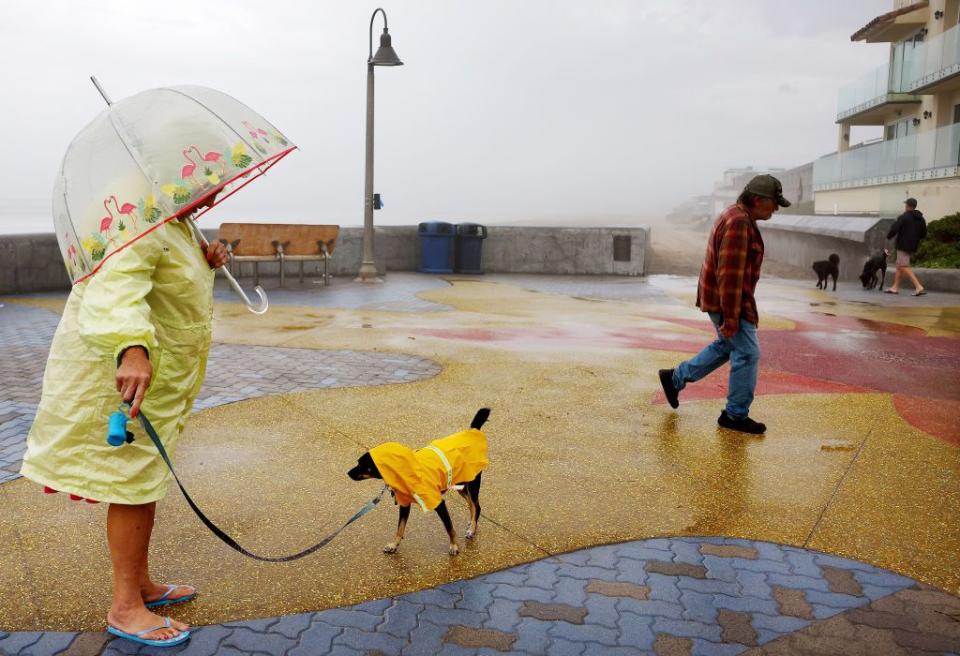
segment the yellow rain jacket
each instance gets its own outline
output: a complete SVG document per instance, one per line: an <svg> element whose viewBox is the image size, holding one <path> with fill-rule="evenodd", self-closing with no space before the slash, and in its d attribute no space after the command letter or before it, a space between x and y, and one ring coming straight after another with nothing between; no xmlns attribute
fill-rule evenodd
<svg viewBox="0 0 960 656"><path fill-rule="evenodd" d="M416 502L425 513L433 510L441 503L443 493L454 485L472 481L488 464L486 435L478 429L469 429L431 442L430 445L415 452L410 448L395 442L388 442L373 448L369 452L385 482L393 491L398 504L406 506Z"/></svg>
<svg viewBox="0 0 960 656"><path fill-rule="evenodd" d="M139 345L147 348L154 375L141 408L150 420L168 452L173 450L203 381L211 338L213 272L187 224L172 220L112 256L93 277L74 286L53 340L43 380L42 396L28 440L21 473L33 481L64 492L99 501L126 504L144 504L163 498L170 476L157 450L135 419L127 425L136 437L134 443L115 448L106 442L108 419L121 401L115 382L118 355L127 347Z"/></svg>

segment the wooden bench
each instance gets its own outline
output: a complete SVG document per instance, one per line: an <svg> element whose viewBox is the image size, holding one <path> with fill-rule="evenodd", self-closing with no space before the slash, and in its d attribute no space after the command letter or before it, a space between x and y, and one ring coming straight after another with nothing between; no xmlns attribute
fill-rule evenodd
<svg viewBox="0 0 960 656"><path fill-rule="evenodd" d="M339 232L339 225L273 224L225 223L220 225L218 239L227 246L231 270L239 277L242 262L254 263L254 284L259 284L258 263L263 262L280 262L280 286L283 287L285 279L285 262L298 261L300 282L304 280L304 262L315 261L323 263L323 285L329 284L329 260L334 251Z"/></svg>

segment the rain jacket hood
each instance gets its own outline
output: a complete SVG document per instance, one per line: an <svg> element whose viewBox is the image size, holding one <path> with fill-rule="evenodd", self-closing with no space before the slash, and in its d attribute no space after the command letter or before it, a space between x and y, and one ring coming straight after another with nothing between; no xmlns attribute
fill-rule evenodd
<svg viewBox="0 0 960 656"><path fill-rule="evenodd" d="M416 502L424 512L432 511L441 503L443 493L454 485L471 481L488 465L486 434L477 429L468 429L431 442L428 446L416 451L396 442L388 442L373 448L369 452L384 481L393 491L398 504L406 506Z"/></svg>

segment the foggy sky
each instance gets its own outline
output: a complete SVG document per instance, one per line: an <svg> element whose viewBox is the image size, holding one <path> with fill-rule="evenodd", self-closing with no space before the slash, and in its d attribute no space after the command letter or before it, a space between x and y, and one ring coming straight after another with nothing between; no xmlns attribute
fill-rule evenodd
<svg viewBox="0 0 960 656"><path fill-rule="evenodd" d="M743 165L794 166L835 150L837 90L886 61L887 44L850 43L849 36L872 18L893 8L891 0L664 0L660 1L396 0L384 2L395 49L406 65L376 70L376 188L387 206L375 216L380 224L412 223L428 219L496 221L581 216L584 220L645 219L662 214L692 194L707 193L724 168ZM55 172L72 137L105 106L87 77L96 74L114 100L159 85L196 84L217 88L252 106L302 148L216 211L215 222L246 219L349 224L362 223L366 60L369 17L376 4L297 0L262 2L165 0L161 2L4 0L4 19L0 24L0 56L5 72L0 117L6 154L0 161L0 201L16 199L47 209ZM382 25L377 17L373 48Z"/></svg>

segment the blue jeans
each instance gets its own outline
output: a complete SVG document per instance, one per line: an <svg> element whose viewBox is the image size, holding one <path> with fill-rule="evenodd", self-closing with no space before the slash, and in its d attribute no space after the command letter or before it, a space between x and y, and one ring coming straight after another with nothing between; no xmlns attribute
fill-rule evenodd
<svg viewBox="0 0 960 656"><path fill-rule="evenodd" d="M748 416L750 406L753 400L758 375L760 352L756 326L741 318L738 332L731 338L725 338L718 332L722 322L721 314L710 312L709 316L717 331L718 338L692 358L681 363L674 369L673 384L679 390L683 389L687 383L700 380L728 361L731 361L726 409L727 415L735 419L740 419Z"/></svg>

